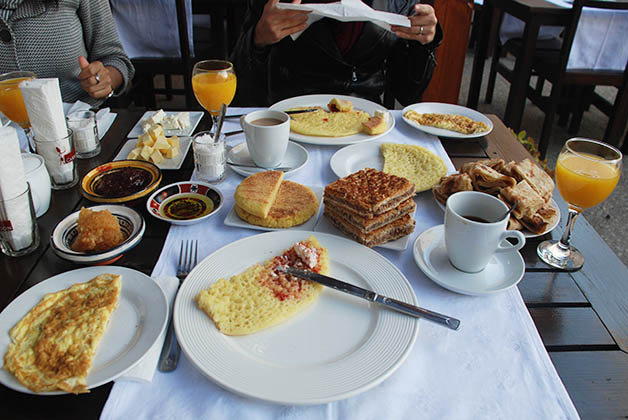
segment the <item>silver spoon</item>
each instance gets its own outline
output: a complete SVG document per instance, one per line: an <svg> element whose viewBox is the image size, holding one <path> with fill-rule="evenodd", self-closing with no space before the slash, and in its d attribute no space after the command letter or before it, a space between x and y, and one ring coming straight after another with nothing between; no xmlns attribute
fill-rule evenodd
<svg viewBox="0 0 628 420"><path fill-rule="evenodd" d="M493 223L498 222L508 217L517 207L519 203L518 201L514 203L514 204L505 214L497 218L490 223Z"/></svg>

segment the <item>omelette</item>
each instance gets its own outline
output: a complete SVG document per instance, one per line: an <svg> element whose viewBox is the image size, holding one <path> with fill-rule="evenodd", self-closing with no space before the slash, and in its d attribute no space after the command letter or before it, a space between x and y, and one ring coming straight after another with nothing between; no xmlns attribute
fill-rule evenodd
<svg viewBox="0 0 628 420"><path fill-rule="evenodd" d="M421 114L411 110L404 114L405 117L416 122L421 125L429 126L465 134L472 134L485 132L489 130L488 126L484 122L476 121L466 116L454 114L449 114L427 113Z"/></svg>
<svg viewBox="0 0 628 420"><path fill-rule="evenodd" d="M34 307L9 331L11 342L4 357L4 368L15 376L19 382L34 392L64 391L77 394L87 392L86 377L91 366L93 356L109 321L111 315L117 306L121 287L121 275L102 274L87 282L75 284L66 289L45 295L41 301Z"/></svg>
<svg viewBox="0 0 628 420"><path fill-rule="evenodd" d="M353 135L362 132L362 123L367 122L371 116L366 112L358 110L354 110L343 112L327 112L321 108L316 111L300 113L291 115L291 123L290 127L291 131L295 133L309 136L326 137L341 137ZM294 108L293 110L305 109L303 108Z"/></svg>

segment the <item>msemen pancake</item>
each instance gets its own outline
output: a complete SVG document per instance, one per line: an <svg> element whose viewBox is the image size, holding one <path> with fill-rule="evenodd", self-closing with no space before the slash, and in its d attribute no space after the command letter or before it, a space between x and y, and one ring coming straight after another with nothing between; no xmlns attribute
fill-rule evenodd
<svg viewBox="0 0 628 420"><path fill-rule="evenodd" d="M370 115L364 111L354 110L343 112L327 112L323 110L318 110L313 112L308 112L291 115L291 122L290 129L295 133L309 136L326 137L342 137L357 134L362 131L362 123L369 120Z"/></svg>
<svg viewBox="0 0 628 420"><path fill-rule="evenodd" d="M223 278L214 283L207 290L202 290L197 297L197 304L214 322L219 331L227 335L241 335L250 334L278 324L297 314L312 304L322 291L323 286L306 280L288 275L277 270L279 266L289 266L329 275L329 259L327 251L313 235L286 250L281 254L261 264L255 264L243 272L228 279Z"/></svg>
<svg viewBox="0 0 628 420"><path fill-rule="evenodd" d="M279 171L266 171L251 175L243 180L236 189L234 198L237 205L246 212L252 215L263 218L267 217L271 207L275 200L284 176L283 172Z"/></svg>
<svg viewBox="0 0 628 420"><path fill-rule="evenodd" d="M42 392L60 390L75 393L87 393L86 378L97 346L109 321L111 315L117 305L121 286L121 275L102 274L85 283L78 283L67 289L45 295L40 303L30 310L9 332L11 340L4 358L4 368L15 375L19 382L35 392Z"/></svg>
<svg viewBox="0 0 628 420"><path fill-rule="evenodd" d="M424 148L419 146L403 144L385 143L381 145L381 152L384 158L384 163L383 172L394 175L406 178L415 185L415 191L420 192L428 190L438 183L441 178L447 174L447 168L443 159Z"/></svg>
<svg viewBox="0 0 628 420"><path fill-rule="evenodd" d="M236 202L235 208L236 212L240 218L249 223L260 226L275 228L287 228L305 223L308 220L316 213L319 204L316 195L307 187L291 181L284 180L281 184L279 191L271 207L267 217L262 218L251 214L240 208Z"/></svg>

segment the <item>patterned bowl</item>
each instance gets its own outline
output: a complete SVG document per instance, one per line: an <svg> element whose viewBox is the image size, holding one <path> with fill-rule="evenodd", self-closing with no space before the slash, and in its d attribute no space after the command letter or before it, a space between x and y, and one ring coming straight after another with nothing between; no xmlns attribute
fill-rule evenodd
<svg viewBox="0 0 628 420"><path fill-rule="evenodd" d="M123 254L136 246L142 239L145 229L145 222L142 216L135 210L128 207L117 205L101 205L88 208L95 211L109 210L118 220L120 227L125 239L122 243L112 249L96 252L79 252L71 250L71 246L78 234L77 223L80 211L77 211L69 215L56 225L52 232L50 239L51 246L55 254L63 259L77 263L83 264L100 265L109 264L121 258Z"/></svg>
<svg viewBox="0 0 628 420"><path fill-rule="evenodd" d="M217 213L222 206L224 201L222 193L212 185L201 182L186 181L172 184L163 187L152 194L146 203L147 210L153 216L161 220L180 225L187 225L197 223Z"/></svg>

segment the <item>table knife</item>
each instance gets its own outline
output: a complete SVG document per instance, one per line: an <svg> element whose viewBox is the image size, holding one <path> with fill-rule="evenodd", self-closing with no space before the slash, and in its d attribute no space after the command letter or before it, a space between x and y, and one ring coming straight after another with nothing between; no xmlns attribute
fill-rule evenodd
<svg viewBox="0 0 628 420"><path fill-rule="evenodd" d="M444 315L422 308L391 298L378 294L374 292L342 281L331 277L308 271L301 270L291 267L283 267L279 266L277 270L288 274L309 280L348 294L382 305L394 310L414 317L421 318L434 322L447 327L453 330L458 330L460 326L460 320Z"/></svg>

